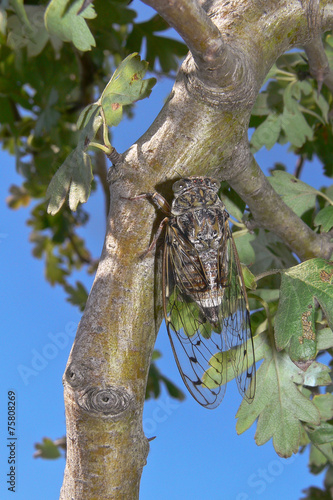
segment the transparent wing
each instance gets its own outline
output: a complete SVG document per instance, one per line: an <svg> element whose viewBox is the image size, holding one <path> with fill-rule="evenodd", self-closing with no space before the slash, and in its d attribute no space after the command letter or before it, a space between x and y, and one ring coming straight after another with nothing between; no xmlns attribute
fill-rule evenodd
<svg viewBox="0 0 333 500"><path fill-rule="evenodd" d="M254 350L250 320L250 314L242 270L237 251L230 229L228 224L225 232L228 242L227 246L228 274L227 285L225 289L225 299L223 303L222 313L223 319L223 331L228 351L228 357L232 365L233 374L240 394L250 403L254 398L256 377ZM226 260L221 250L219 260L221 261Z"/></svg>
<svg viewBox="0 0 333 500"><path fill-rule="evenodd" d="M218 250L208 264L203 262L193 245L174 227L167 227L163 269L164 307L168 333L178 368L186 387L199 404L210 409L217 407L224 397L227 381L236 377L239 392L250 401L254 394L254 357L248 354L249 344L253 351L250 320L241 268L229 227L226 221L226 230ZM212 284L212 274L217 278Z"/></svg>

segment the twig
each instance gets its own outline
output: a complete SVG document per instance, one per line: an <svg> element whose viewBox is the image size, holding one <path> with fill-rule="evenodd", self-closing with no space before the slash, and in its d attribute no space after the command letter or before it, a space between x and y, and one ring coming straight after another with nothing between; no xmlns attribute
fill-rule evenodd
<svg viewBox="0 0 333 500"><path fill-rule="evenodd" d="M315 78L318 84L318 94L320 93L323 82L333 94L333 73L329 66L329 64L324 48L322 41L320 36L319 36L313 40L309 43L304 46L304 49L307 55L309 63L310 74Z"/></svg>
<svg viewBox="0 0 333 500"><path fill-rule="evenodd" d="M297 160L295 170L294 175L296 178L300 178L301 173L304 165L305 159L306 158L302 155L299 155Z"/></svg>

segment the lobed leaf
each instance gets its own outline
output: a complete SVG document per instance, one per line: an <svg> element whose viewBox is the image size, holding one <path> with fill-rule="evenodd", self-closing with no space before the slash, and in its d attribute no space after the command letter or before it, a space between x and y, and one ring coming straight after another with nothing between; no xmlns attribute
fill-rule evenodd
<svg viewBox="0 0 333 500"><path fill-rule="evenodd" d="M152 78L145 80L142 80L148 68L148 63L145 61L141 61L140 57L137 53L133 53L123 60L112 76L109 82L105 88L98 102L102 106L106 120L107 125L114 126L118 124L122 117L122 107L133 103L149 96L153 87L156 83L156 79Z"/></svg>
<svg viewBox="0 0 333 500"><path fill-rule="evenodd" d="M299 216L308 210L314 207L317 194L318 194L316 189L300 180L289 173L279 170L273 172L272 176L268 178L273 188L282 198L285 203Z"/></svg>
<svg viewBox="0 0 333 500"><path fill-rule="evenodd" d="M89 5L82 13L78 14L79 11L82 5L82 0L75 0L69 4L69 0L51 0L45 12L45 25L47 30L51 35L56 36L63 41L68 42L72 42L78 50L87 51L96 45L94 38L86 23L85 19L94 19L96 16L93 6Z"/></svg>
<svg viewBox="0 0 333 500"><path fill-rule="evenodd" d="M297 452L302 442L303 424L305 422L312 426L320 424L320 413L317 407L309 398L302 394L295 384L293 379L297 377L300 370L290 359L286 352L276 352L266 336L261 335L261 350L265 358L258 370L257 375L256 393L253 401L250 405L245 401L243 401L236 415L237 421L236 429L239 434L245 431L258 419L257 429L255 439L258 445L266 443L269 439L273 438L273 444L276 451L280 456L288 457Z"/></svg>
<svg viewBox="0 0 333 500"><path fill-rule="evenodd" d="M315 227L316 226L321 226L322 231L324 232L328 232L333 226L333 206L329 205L318 212L314 220Z"/></svg>
<svg viewBox="0 0 333 500"><path fill-rule="evenodd" d="M318 302L324 313L331 328L333 324L333 265L323 259L311 259L282 273L279 305L275 321L275 337L277 350L287 349L293 361L305 361L314 359L317 353L317 342L314 322L315 300Z"/></svg>

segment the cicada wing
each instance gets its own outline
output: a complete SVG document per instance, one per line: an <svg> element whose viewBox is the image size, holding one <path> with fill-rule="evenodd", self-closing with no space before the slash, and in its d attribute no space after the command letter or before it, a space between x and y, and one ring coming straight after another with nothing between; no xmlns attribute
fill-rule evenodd
<svg viewBox="0 0 333 500"><path fill-rule="evenodd" d="M179 371L184 382L190 393L198 403L207 408L213 409L221 403L226 389L227 371L226 363L221 362L221 354L226 348L224 337L220 328L213 327L203 313L204 308L199 299L195 302L189 291L197 290L201 292L208 289L205 273L199 257L193 245L187 240L174 228L168 227L167 231L164 255L163 270L164 308L168 334ZM212 302L220 303L222 299L222 297L210 297Z"/></svg>
<svg viewBox="0 0 333 500"><path fill-rule="evenodd" d="M224 234L228 241L220 246L219 261L220 269L227 271L227 275L225 289L225 298L222 312L223 318L223 330L226 344L230 354L229 356L239 392L247 401L251 402L254 398L256 373L254 351L250 320L250 314L242 270L237 251L228 223ZM223 265L227 261L227 270Z"/></svg>

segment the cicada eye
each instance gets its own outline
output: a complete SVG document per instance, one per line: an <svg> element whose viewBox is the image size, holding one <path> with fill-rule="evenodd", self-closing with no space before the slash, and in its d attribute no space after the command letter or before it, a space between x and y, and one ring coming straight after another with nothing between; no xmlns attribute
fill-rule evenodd
<svg viewBox="0 0 333 500"><path fill-rule="evenodd" d="M185 184L183 180L178 180L180 181L175 182L172 187L174 193L175 193L183 189L185 185Z"/></svg>

